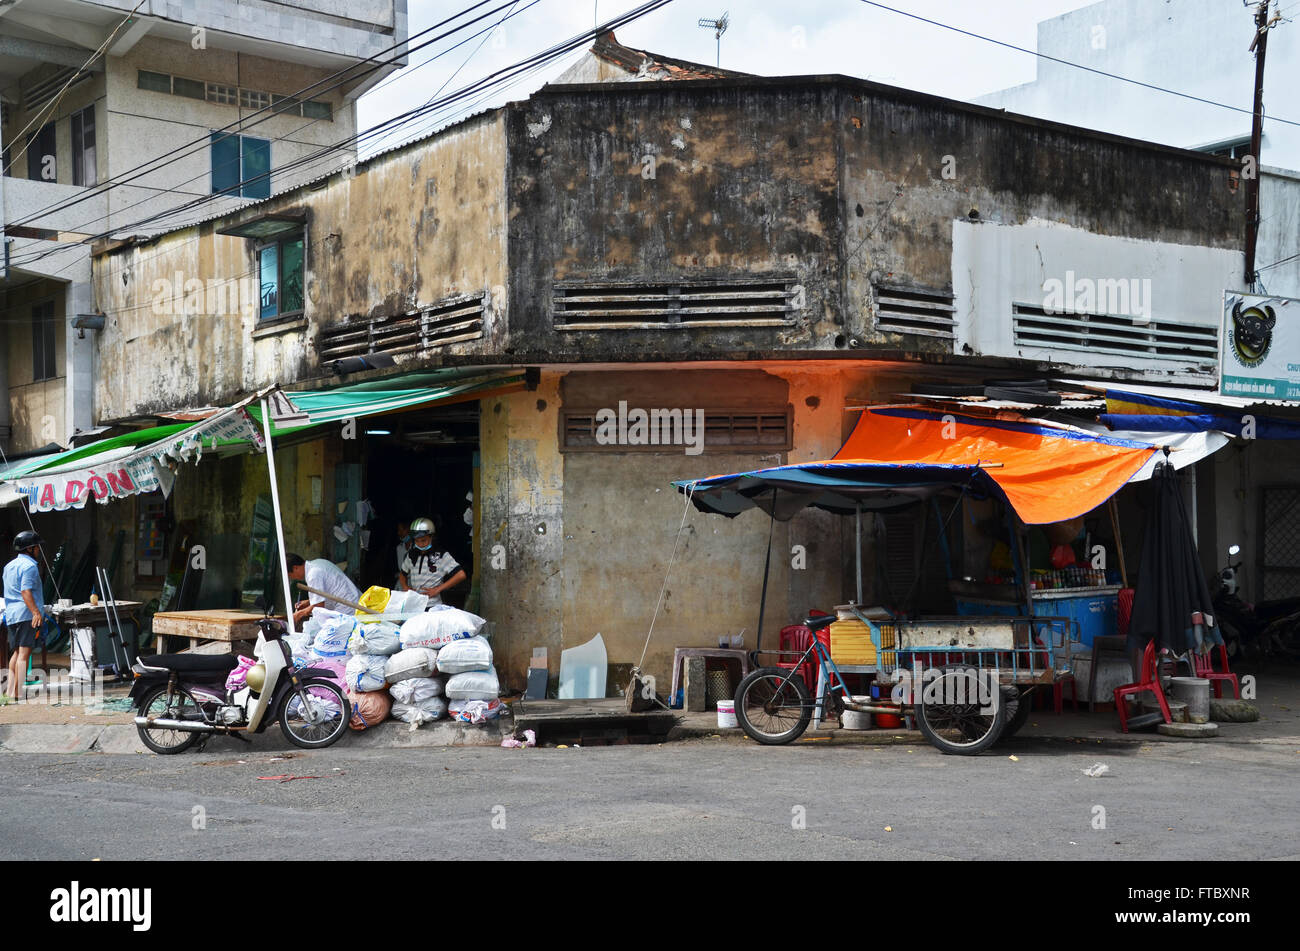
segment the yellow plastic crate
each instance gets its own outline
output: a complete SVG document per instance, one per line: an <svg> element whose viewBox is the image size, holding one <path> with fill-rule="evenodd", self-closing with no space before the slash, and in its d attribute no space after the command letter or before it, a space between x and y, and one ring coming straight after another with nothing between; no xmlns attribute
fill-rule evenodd
<svg viewBox="0 0 1300 951"><path fill-rule="evenodd" d="M870 627L855 618L848 620L838 620L829 625L830 641L830 653L832 661L838 665L853 666L871 666L877 664L877 654L875 646L871 639ZM894 634L892 626L881 626L882 646L887 647L894 647ZM885 651L885 663L894 664L894 651Z"/></svg>

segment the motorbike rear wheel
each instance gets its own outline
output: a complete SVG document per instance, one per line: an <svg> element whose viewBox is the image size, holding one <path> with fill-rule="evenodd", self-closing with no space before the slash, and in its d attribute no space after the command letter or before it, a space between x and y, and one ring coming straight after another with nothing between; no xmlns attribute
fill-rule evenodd
<svg viewBox="0 0 1300 951"><path fill-rule="evenodd" d="M285 695L281 703L278 716L281 729L287 739L296 746L308 749L318 749L330 746L344 734L351 716L351 706L343 691L334 683L323 678L310 678L302 681L302 693L320 718L315 724L309 721L300 695L292 692Z"/></svg>
<svg viewBox="0 0 1300 951"><path fill-rule="evenodd" d="M162 684L147 692L138 705L139 714L147 718L159 718L203 721L203 715L197 702L184 688L178 688L169 698L167 685ZM190 748L198 741L201 734L166 728L148 728L144 726L137 726L139 736L143 744L155 753L162 755L178 754Z"/></svg>

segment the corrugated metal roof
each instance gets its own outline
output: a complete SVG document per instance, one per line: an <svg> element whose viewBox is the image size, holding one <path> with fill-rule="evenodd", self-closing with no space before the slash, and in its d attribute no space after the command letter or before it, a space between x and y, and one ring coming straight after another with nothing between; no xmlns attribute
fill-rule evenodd
<svg viewBox="0 0 1300 951"><path fill-rule="evenodd" d="M969 408L1024 410L1097 410L1106 408L1106 401L1102 398L1072 399L1063 397L1059 404L1030 403L974 396L966 397L956 397L915 393L898 395Z"/></svg>
<svg viewBox="0 0 1300 951"><path fill-rule="evenodd" d="M1175 400L1180 400L1233 409L1242 409L1259 406L1290 408L1300 408L1300 401L1276 400L1263 400L1252 398L1223 395L1210 390L1190 388L1161 386L1111 381L1062 380L1064 384L1102 392L1114 390Z"/></svg>

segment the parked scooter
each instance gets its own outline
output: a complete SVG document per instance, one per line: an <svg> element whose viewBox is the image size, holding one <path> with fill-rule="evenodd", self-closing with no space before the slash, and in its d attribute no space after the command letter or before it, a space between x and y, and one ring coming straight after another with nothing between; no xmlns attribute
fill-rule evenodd
<svg viewBox="0 0 1300 951"><path fill-rule="evenodd" d="M350 703L343 691L328 677L331 671L320 668L295 668L284 622L268 617L261 618L253 656L261 662L249 668L244 689L227 691L226 680L239 663L234 655L163 654L137 660L131 668L136 678L130 694L138 713L134 720L143 744L158 754L178 754L212 735L229 735L247 739L247 734L263 732L276 719L288 741L309 750L329 747L342 736L351 717Z"/></svg>
<svg viewBox="0 0 1300 951"><path fill-rule="evenodd" d="M1243 564L1239 561L1234 564L1231 559L1240 552L1240 547L1234 544L1228 549L1229 561L1219 573L1219 582L1213 597L1213 603L1224 634L1226 648L1231 658L1250 652L1295 654L1283 639L1294 634L1300 623L1300 598L1280 599L1252 604L1241 599L1238 594L1239 586L1237 574Z"/></svg>

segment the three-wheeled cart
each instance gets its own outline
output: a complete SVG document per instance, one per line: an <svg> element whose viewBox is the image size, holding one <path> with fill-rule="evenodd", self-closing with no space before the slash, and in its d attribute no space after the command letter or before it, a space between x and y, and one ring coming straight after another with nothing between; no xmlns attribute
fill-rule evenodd
<svg viewBox="0 0 1300 951"><path fill-rule="evenodd" d="M1019 730L1029 715L1028 693L1068 675L1071 649L1078 637L1077 621L1053 617L950 617L915 620L882 619L879 608L868 612L852 604L840 610L868 626L876 663L852 668L854 673L866 673L874 679L876 696L868 702L853 698L823 639L817 637L804 652L758 651L760 657L776 655L778 665L758 668L742 680L735 695L735 713L746 734L762 744L784 744L801 737L811 722L849 710L865 713L912 716L930 743L944 753L975 755ZM837 615L807 618L804 623L814 631L837 621ZM816 670L816 688L811 693L806 679L810 670Z"/></svg>

